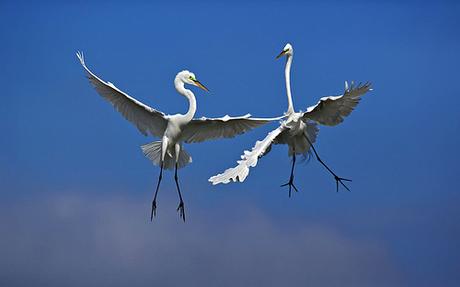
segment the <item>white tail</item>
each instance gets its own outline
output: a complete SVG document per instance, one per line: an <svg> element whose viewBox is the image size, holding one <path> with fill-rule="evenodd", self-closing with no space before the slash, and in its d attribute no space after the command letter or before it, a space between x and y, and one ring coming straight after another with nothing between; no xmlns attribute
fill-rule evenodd
<svg viewBox="0 0 460 287"><path fill-rule="evenodd" d="M288 152L288 156L293 156L294 152L297 154L302 154L307 155L310 151L310 143L305 139L305 135L307 135L312 144L316 142L316 140L319 130L316 123L307 120L305 123L305 127L302 134L293 137L289 137L287 143L289 147Z"/></svg>
<svg viewBox="0 0 460 287"><path fill-rule="evenodd" d="M145 156L151 160L155 165L161 165L162 143L161 141L156 141L140 146ZM183 167L192 162L191 156L182 148L181 149L178 162L178 167L179 169ZM166 153L163 166L164 169L171 169L175 168L175 160L174 155L170 155Z"/></svg>

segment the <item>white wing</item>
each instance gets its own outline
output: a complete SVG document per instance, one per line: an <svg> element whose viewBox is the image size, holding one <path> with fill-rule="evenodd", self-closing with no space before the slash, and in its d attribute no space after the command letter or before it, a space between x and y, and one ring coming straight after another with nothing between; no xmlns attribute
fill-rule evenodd
<svg viewBox="0 0 460 287"><path fill-rule="evenodd" d="M231 181L236 182L243 182L249 173L249 168L257 166L258 159L269 152L272 144L276 137L282 133L286 128L282 125L276 129L272 131L261 141L257 141L255 145L251 151L244 151L244 153L241 157L241 160L237 161L238 165L232 168L227 169L221 174L210 177L208 181L209 181L214 185L221 183L227 184Z"/></svg>
<svg viewBox="0 0 460 287"><path fill-rule="evenodd" d="M210 139L227 138L231 138L235 136L246 132L254 128L275 120L278 120L284 117L272 118L251 118L249 113L247 115L239 117L233 117L227 116L220 118L207 118L203 117L198 119L194 119L185 126L182 130L181 139L188 143L202 142Z"/></svg>
<svg viewBox="0 0 460 287"><path fill-rule="evenodd" d="M165 117L165 114L150 107L131 97L117 88L111 82L105 82L99 78L88 69L84 61L83 53L77 51L77 56L86 72L89 80L99 94L111 103L117 111L118 111L129 121L136 125L140 132L146 135L149 133L154 136L161 137L163 134L167 126L167 121Z"/></svg>
<svg viewBox="0 0 460 287"><path fill-rule="evenodd" d="M347 82L345 82L345 91L343 95L339 96L322 97L316 105L309 107L302 117L305 119L309 119L328 126L333 126L343 122L344 118L350 114L359 102L361 97L371 89L371 83L360 84L355 88L353 82L349 88Z"/></svg>

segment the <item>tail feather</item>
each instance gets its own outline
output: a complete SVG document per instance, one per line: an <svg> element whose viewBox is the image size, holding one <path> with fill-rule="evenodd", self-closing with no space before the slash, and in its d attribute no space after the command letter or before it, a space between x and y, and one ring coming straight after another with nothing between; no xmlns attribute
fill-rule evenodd
<svg viewBox="0 0 460 287"><path fill-rule="evenodd" d="M306 126L304 130L304 134L298 135L289 139L288 146L289 144L288 156L292 156L295 151L295 154L302 154L308 158L310 152L311 154L311 149L310 145L304 136L307 135L311 142L315 144L319 129L316 123L309 121L305 121Z"/></svg>
<svg viewBox="0 0 460 287"><path fill-rule="evenodd" d="M153 164L161 166L162 145L162 141L156 141L140 146L145 156L151 160ZM192 162L191 157L182 147L179 155L178 166L179 169L183 167ZM163 169L175 169L175 154L171 155L168 153L166 153L163 165Z"/></svg>

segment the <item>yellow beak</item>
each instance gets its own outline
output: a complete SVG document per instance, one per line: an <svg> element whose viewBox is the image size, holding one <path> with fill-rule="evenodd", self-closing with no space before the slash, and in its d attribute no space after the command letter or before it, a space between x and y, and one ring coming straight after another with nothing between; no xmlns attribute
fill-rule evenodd
<svg viewBox="0 0 460 287"><path fill-rule="evenodd" d="M278 59L287 53L287 52L288 51L284 50L274 59Z"/></svg>
<svg viewBox="0 0 460 287"><path fill-rule="evenodd" d="M197 80L194 80L195 85L200 88L204 90L205 91L209 92L209 90L202 84Z"/></svg>

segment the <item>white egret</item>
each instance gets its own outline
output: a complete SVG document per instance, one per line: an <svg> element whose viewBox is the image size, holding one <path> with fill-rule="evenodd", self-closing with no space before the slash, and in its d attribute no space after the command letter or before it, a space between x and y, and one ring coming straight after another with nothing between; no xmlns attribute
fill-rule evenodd
<svg viewBox="0 0 460 287"><path fill-rule="evenodd" d="M281 186L289 186L289 196L291 196L291 187L298 191L294 184L294 167L296 160L296 155L307 155L310 151L311 147L317 159L335 178L337 192L339 182L349 191L348 187L342 182L351 180L339 177L322 161L313 145L316 140L318 129L317 124L330 126L334 126L342 122L351 112L358 103L361 97L370 90L370 83L356 86L356 88L353 84L349 87L346 81L344 95L325 97L321 98L317 104L308 108L305 112L295 112L294 110L290 85L290 72L293 56L293 47L288 43L276 58L277 59L285 55L286 59L285 73L286 89L288 101L288 108L285 114L286 118L281 122L279 127L271 132L261 141L257 141L251 151L245 151L241 158L241 160L237 161L238 165L208 179L214 185L221 183L228 183L231 181L235 181L243 182L249 173L249 168L257 165L258 159L270 151L272 144L287 144L289 148L288 155L293 157L290 177L288 182Z"/></svg>
<svg viewBox="0 0 460 287"><path fill-rule="evenodd" d="M175 169L175 182L180 201L177 210L181 218L185 221L185 213L184 204L179 186L177 170L191 163L192 159L182 146L182 142L191 143L200 142L211 139L224 138L230 138L243 133L256 127L281 118L268 119L264 118L251 118L249 114L239 117L231 117L227 116L220 118L203 118L193 119L197 108L195 96L192 91L185 88L185 84L194 85L208 92L208 89L198 81L193 73L185 70L178 73L175 78L174 83L177 92L186 98L189 103L189 108L186 114L167 115L144 104L120 90L109 82L105 82L99 78L87 68L82 52L78 52L77 56L86 72L89 80L99 94L113 105L127 120L131 122L145 135L150 135L161 138L161 140L146 144L141 147L145 155L155 164L160 166L160 172L152 203L150 217L151 221L156 213L156 201L159 188L162 177L163 169Z"/></svg>

